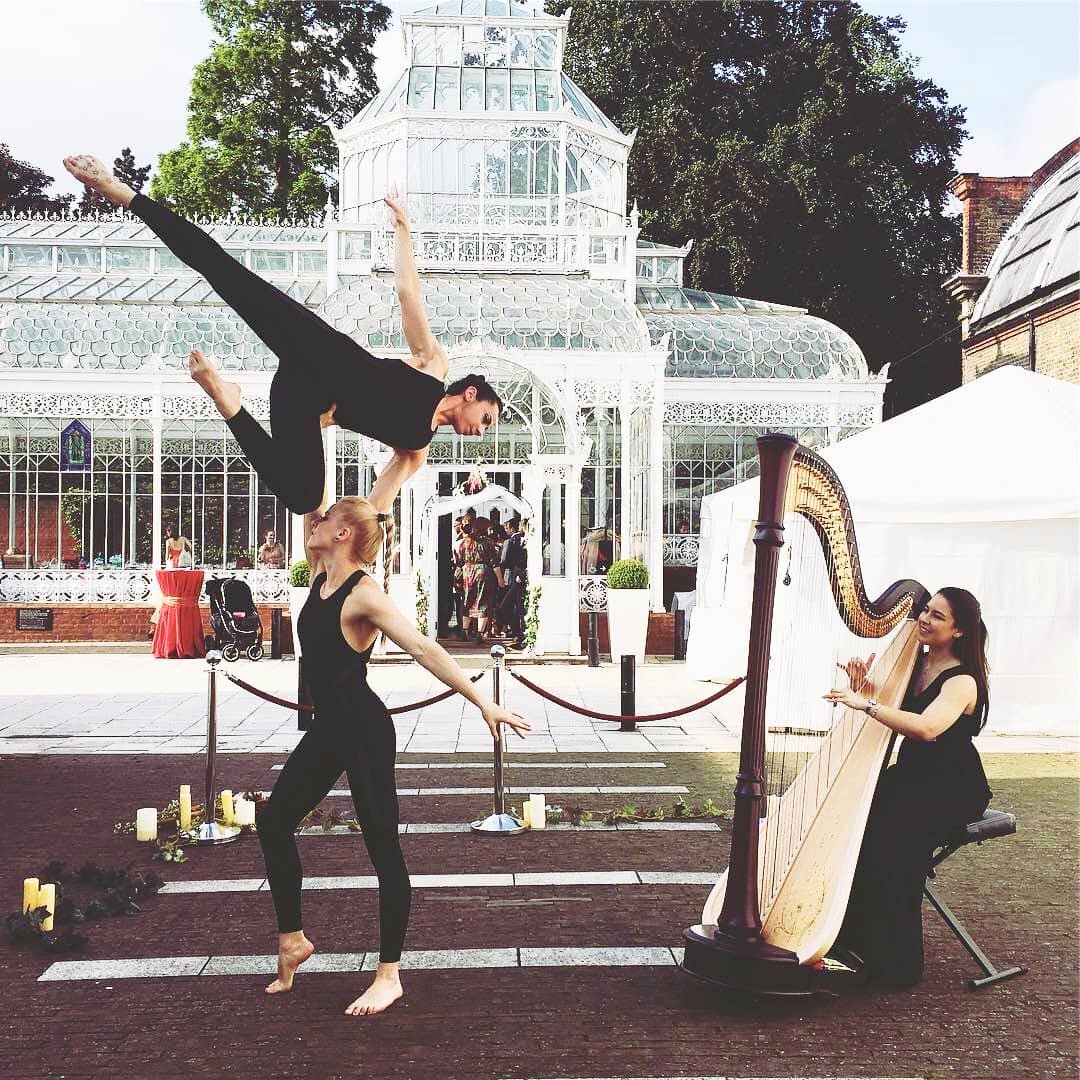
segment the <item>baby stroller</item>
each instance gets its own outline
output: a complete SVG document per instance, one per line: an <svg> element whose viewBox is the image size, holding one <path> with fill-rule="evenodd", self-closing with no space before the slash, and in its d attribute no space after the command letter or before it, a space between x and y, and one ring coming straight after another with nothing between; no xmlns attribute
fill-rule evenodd
<svg viewBox="0 0 1080 1080"><path fill-rule="evenodd" d="M244 580L211 578L206 583L205 590L210 602L211 622L215 635L215 643L226 661L234 661L239 658L241 649L245 651L248 658L254 661L261 659L264 654L262 642L262 624L249 587Z"/></svg>

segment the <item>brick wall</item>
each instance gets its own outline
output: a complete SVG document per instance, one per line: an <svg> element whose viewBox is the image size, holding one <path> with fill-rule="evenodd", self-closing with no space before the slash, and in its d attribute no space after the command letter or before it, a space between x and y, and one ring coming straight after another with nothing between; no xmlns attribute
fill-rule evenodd
<svg viewBox="0 0 1080 1080"><path fill-rule="evenodd" d="M1052 377L1080 384L1080 301L1074 297L1036 315L1035 336L1036 371ZM963 382L966 383L999 367L1010 364L1027 368L1029 364L1029 324L1025 316L987 337L979 337L975 344L965 344L963 350Z"/></svg>
<svg viewBox="0 0 1080 1080"><path fill-rule="evenodd" d="M36 518L33 514L34 500L30 499L31 517L29 535L26 526L27 499L15 496L15 545L21 553L36 554L38 561L51 561L57 558L57 529L58 525L57 500L55 496L42 495L38 498ZM61 558L72 560L78 558L78 546L65 520L59 515L59 526L62 531ZM0 494L0 522L4 522L3 542L0 546L0 552L8 547L9 496ZM32 560L31 567L36 564Z"/></svg>
<svg viewBox="0 0 1080 1080"><path fill-rule="evenodd" d="M1021 176L1007 177L984 177L976 173L961 173L949 185L953 193L962 203L963 238L961 264L961 274L980 274L985 270L996 247L1034 188L1033 178Z"/></svg>
<svg viewBox="0 0 1080 1080"><path fill-rule="evenodd" d="M16 614L20 607L51 607L47 604L0 604L0 642L9 643L74 642L100 641L105 642L127 642L146 641L153 606L141 604L52 604L53 628L52 632L32 631L17 631ZM269 650L272 605L259 605L258 609L263 626L264 645ZM283 607L283 643L291 651L291 625L287 607ZM208 605L200 607L205 635L212 634Z"/></svg>

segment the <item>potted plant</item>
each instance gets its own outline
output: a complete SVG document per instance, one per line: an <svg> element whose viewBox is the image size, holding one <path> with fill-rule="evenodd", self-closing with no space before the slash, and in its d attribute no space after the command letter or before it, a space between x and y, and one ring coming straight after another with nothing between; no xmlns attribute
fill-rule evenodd
<svg viewBox="0 0 1080 1080"><path fill-rule="evenodd" d="M310 565L306 559L301 559L293 563L289 571L289 605L294 645L294 654L298 660L301 655L301 649L298 631L298 621L300 612L307 600L310 584Z"/></svg>
<svg viewBox="0 0 1080 1080"><path fill-rule="evenodd" d="M649 619L650 601L647 566L639 560L627 559L614 562L607 573L607 611L611 655L613 662L625 655L634 655L638 663L644 662Z"/></svg>

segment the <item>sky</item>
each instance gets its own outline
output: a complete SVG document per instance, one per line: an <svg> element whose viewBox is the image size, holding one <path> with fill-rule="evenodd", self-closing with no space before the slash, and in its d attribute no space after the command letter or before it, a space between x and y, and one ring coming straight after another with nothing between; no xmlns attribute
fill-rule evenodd
<svg viewBox="0 0 1080 1080"><path fill-rule="evenodd" d="M208 54L213 34L197 0L112 0L108 5L88 4L83 0L37 0L5 5L0 51L0 142L7 142L13 154L57 177L54 190L78 192L82 189L64 172L60 160L69 153L91 152L110 162L126 144L132 146L138 164L155 163L159 154L177 146L184 137L189 84L195 65ZM866 0L862 6L876 15L900 15L908 25L901 39L906 50L918 58L917 71L945 88L951 103L966 106L969 134L957 162L958 170L994 175L1028 175L1080 131L1080 0ZM393 3L395 22L376 42L376 73L383 86L406 64L396 14L423 6L421 0Z"/></svg>

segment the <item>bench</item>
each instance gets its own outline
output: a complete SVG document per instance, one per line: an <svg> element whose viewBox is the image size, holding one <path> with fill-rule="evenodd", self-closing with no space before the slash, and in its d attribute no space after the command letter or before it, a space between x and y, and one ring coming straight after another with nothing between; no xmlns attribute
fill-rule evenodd
<svg viewBox="0 0 1080 1080"><path fill-rule="evenodd" d="M935 876L935 868L961 848L973 843L979 844L1001 836L1011 835L1016 832L1016 817L1012 814L995 810L987 810L980 819L971 823L937 848L932 856L930 869L923 890L924 894L975 961L980 965L985 977L966 980L967 988L974 990L1025 973L1027 969L1019 966L998 970L973 940L955 915L929 883Z"/></svg>

